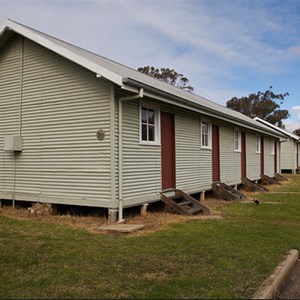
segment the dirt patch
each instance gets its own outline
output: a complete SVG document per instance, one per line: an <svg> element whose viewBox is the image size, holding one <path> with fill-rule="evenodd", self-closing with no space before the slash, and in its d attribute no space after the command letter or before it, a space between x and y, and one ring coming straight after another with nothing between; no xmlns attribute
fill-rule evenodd
<svg viewBox="0 0 300 300"><path fill-rule="evenodd" d="M101 226L106 225L108 220L104 210L92 214L89 212L82 213L82 210L76 212L67 206L62 212L55 209L50 213L37 213L36 210L37 206L43 212L43 206L39 204L35 204L30 208L19 205L14 209L8 203L0 209L0 214L14 218L24 220L28 220L39 221L69 226L75 228L79 228L93 233L110 234L100 229ZM142 235L160 230L166 229L169 224L178 223L194 220L203 220L212 218L219 219L221 218L221 214L219 210L223 206L232 204L234 202L232 201L219 200L212 197L209 197L200 202L210 209L211 213L209 216L205 215L184 216L171 213L164 211L164 207L162 203L156 204L149 204L148 211L145 215L140 215L140 207L136 207L131 209L126 209L124 213L125 222L128 224L143 224L145 229L129 234L132 235ZM33 208L35 213L31 213Z"/></svg>

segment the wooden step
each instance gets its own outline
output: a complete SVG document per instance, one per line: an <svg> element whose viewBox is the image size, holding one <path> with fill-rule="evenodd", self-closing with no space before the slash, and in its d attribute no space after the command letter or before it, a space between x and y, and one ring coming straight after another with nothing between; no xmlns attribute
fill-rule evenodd
<svg viewBox="0 0 300 300"><path fill-rule="evenodd" d="M178 202L178 205L182 206L191 205L193 202L189 200L181 202Z"/></svg>
<svg viewBox="0 0 300 300"><path fill-rule="evenodd" d="M232 187L220 182L216 182L212 184L212 191L216 198L227 200L242 200L246 198L246 196L241 193L233 188Z"/></svg>
<svg viewBox="0 0 300 300"><path fill-rule="evenodd" d="M284 176L278 173L275 173L274 177L278 180L281 181L289 181L287 180L289 179Z"/></svg>
<svg viewBox="0 0 300 300"><path fill-rule="evenodd" d="M198 207L190 209L189 208L188 213L191 215L196 214L196 213L204 211L203 210L203 208L201 207Z"/></svg>
<svg viewBox="0 0 300 300"><path fill-rule="evenodd" d="M256 191L265 192L269 190L267 188L252 181L246 177L243 177L242 180L243 188L247 191Z"/></svg>
<svg viewBox="0 0 300 300"><path fill-rule="evenodd" d="M192 215L198 213L208 214L210 213L209 209L193 198L189 195L182 191L177 189L163 191L159 194L161 194L161 200L165 203L166 207L166 209L172 212L173 212L184 215Z"/></svg>
<svg viewBox="0 0 300 300"><path fill-rule="evenodd" d="M174 201L178 202L185 199L184 198L182 195L178 194L174 196L169 197Z"/></svg>
<svg viewBox="0 0 300 300"><path fill-rule="evenodd" d="M277 184L281 185L281 184L276 178L272 178L266 175L261 175L261 180L262 184L266 185Z"/></svg>

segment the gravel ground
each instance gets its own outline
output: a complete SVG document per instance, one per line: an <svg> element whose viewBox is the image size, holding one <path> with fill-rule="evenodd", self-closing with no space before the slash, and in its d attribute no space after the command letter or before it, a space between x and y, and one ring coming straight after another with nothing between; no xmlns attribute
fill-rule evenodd
<svg viewBox="0 0 300 300"><path fill-rule="evenodd" d="M300 260L298 260L298 262L286 281L284 285L279 291L277 294L276 299L300 299Z"/></svg>

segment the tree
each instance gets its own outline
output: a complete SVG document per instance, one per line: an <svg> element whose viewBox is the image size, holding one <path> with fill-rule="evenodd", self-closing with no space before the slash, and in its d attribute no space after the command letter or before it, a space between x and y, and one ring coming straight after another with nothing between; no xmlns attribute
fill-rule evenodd
<svg viewBox="0 0 300 300"><path fill-rule="evenodd" d="M152 66L145 66L137 69L138 71L165 82L174 86L179 87L179 88L187 91L191 92L195 89L191 86L187 84L189 84L189 80L183 74L179 73L178 73L173 69L165 68L161 68L159 69Z"/></svg>
<svg viewBox="0 0 300 300"><path fill-rule="evenodd" d="M282 121L290 116L288 110L280 109L280 104L282 104L285 97L289 95L289 93L279 94L274 94L272 90L272 86L270 86L269 89L264 92L258 91L255 95L255 93L250 94L246 97L239 98L235 97L231 98L226 104L226 107L237 111L251 118L258 117L265 120L270 123L282 128L285 128ZM279 101L279 104L276 102Z"/></svg>
<svg viewBox="0 0 300 300"><path fill-rule="evenodd" d="M300 128L296 129L293 131L294 134L300 136Z"/></svg>

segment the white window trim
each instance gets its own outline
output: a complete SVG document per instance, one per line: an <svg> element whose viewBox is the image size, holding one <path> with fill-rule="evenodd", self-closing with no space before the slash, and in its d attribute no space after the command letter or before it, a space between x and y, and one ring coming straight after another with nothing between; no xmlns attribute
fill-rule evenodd
<svg viewBox="0 0 300 300"><path fill-rule="evenodd" d="M256 153L259 154L261 153L261 136L257 135L256 136Z"/></svg>
<svg viewBox="0 0 300 300"><path fill-rule="evenodd" d="M241 130L239 129L234 129L233 136L233 144L234 152L241 152ZM235 135L236 131L238 134L238 147L236 150L235 145L236 147L235 141L236 143Z"/></svg>
<svg viewBox="0 0 300 300"><path fill-rule="evenodd" d="M146 101L140 101L139 112L139 144L144 145L153 145L160 146L161 144L161 139L160 124L160 107L161 106L150 103L149 103ZM148 141L142 140L142 107L154 110L155 116L155 141Z"/></svg>
<svg viewBox="0 0 300 300"><path fill-rule="evenodd" d="M212 126L211 122L205 119L201 119L200 126L200 141L201 149L212 149ZM202 144L202 123L207 123L208 125L208 144L207 146Z"/></svg>

